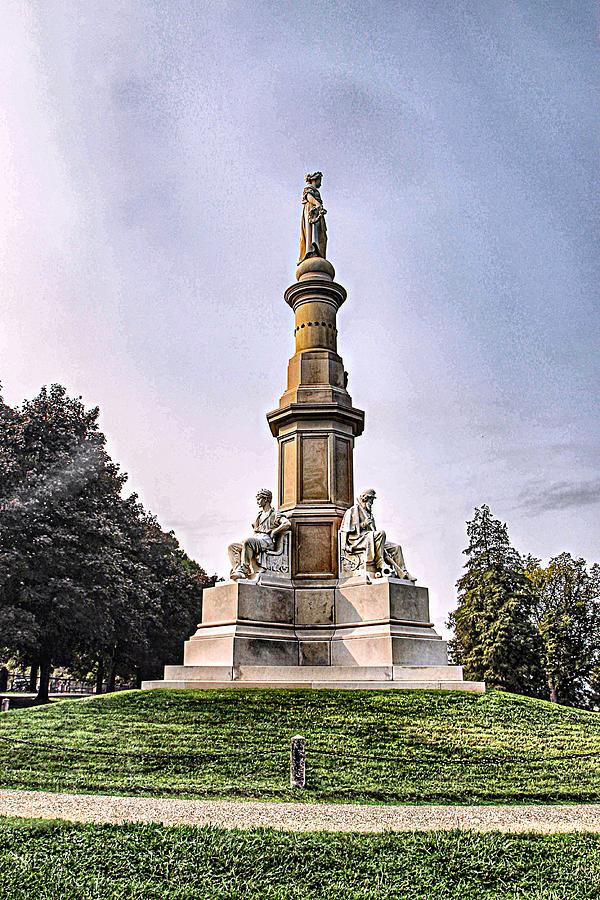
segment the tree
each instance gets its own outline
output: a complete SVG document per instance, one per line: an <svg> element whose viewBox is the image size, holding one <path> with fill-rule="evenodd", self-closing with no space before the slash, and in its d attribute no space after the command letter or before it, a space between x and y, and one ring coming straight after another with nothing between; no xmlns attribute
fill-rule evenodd
<svg viewBox="0 0 600 900"><path fill-rule="evenodd" d="M144 678L159 677L165 664L180 657L183 642L194 631L201 616L202 592L204 587L214 584L215 579L207 577L206 572L182 551L173 532L164 533L154 517L146 514L142 522L143 534L139 546L139 560L148 574L149 582L154 584L149 593L156 598L156 607L153 614L147 617L145 625L144 641L122 647L121 662L127 670L134 672L139 685Z"/></svg>
<svg viewBox="0 0 600 900"><path fill-rule="evenodd" d="M14 501L14 494L21 479L21 469L18 452L19 441L20 417L18 412L6 404L0 394L0 543L4 549L3 558L0 564L0 574L4 564L4 577L0 577L0 612L2 619L0 646L3 658L7 658L16 647L25 654L34 652L39 636L39 630L34 615L21 607L21 577L23 569L23 560L17 548L13 546L5 529Z"/></svg>
<svg viewBox="0 0 600 900"><path fill-rule="evenodd" d="M600 665L600 566L596 564L588 568L584 559L575 559L565 552L550 560L547 567L542 567L538 559L528 558L526 572L534 592L533 616L541 641L541 660L550 701L571 704L580 704L590 700L594 693L594 685Z"/></svg>
<svg viewBox="0 0 600 900"><path fill-rule="evenodd" d="M173 657L200 617L202 586L213 582L202 569L182 552L173 533L166 535L133 495L124 498L121 493L127 478L105 452L105 438L98 426L98 409L86 410L79 398L69 398L61 385L53 385L15 411L0 401L0 609L3 623L3 642L41 671L37 702L47 702L51 667L57 665L96 671L99 684L105 673L112 688L117 674L142 676Z"/></svg>
<svg viewBox="0 0 600 900"><path fill-rule="evenodd" d="M31 656L40 667L39 702L48 700L48 685L52 664L68 665L77 646L101 640L106 624L106 611L121 574L115 554L113 527L114 511L122 501L120 493L126 478L105 452L105 439L98 426L98 409L86 410L79 398L69 398L63 386L53 385L10 415L10 427L3 437L5 464L0 475L1 512L0 525L0 581L3 603L12 603L19 621L32 623L27 635L11 639L16 649Z"/></svg>
<svg viewBox="0 0 600 900"><path fill-rule="evenodd" d="M484 680L489 686L522 693L536 695L540 689L539 640L531 618L534 599L531 583L526 575L522 558L510 543L506 525L493 517L488 505L475 509L473 520L467 523L469 545L464 552L467 557L464 574L458 581L458 607L450 616L448 625L454 629L454 637L450 642L450 652L453 661L464 666L467 677L477 680Z"/></svg>

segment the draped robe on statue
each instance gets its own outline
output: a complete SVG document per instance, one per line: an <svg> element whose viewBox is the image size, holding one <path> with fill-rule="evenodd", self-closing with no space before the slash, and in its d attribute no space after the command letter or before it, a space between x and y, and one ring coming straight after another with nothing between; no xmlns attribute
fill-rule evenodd
<svg viewBox="0 0 600 900"><path fill-rule="evenodd" d="M361 504L357 503L346 511L340 529L342 551L364 555L365 563L372 563L378 571L382 572L387 568L391 568L399 578L415 581L406 569L401 546L390 542L386 542L386 533L376 529L375 520Z"/></svg>
<svg viewBox="0 0 600 900"><path fill-rule="evenodd" d="M307 255L316 255L326 259L327 237L327 227L324 213L320 212L322 208L322 202L319 190L314 185L308 184L303 191L302 204L303 208L302 212L299 263L303 261Z"/></svg>

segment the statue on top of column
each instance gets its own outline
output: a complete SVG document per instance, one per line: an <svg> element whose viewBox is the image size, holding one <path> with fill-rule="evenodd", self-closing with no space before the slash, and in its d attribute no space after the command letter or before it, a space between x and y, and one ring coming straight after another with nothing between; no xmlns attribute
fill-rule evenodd
<svg viewBox="0 0 600 900"><path fill-rule="evenodd" d="M317 256L326 259L327 237L327 229L325 217L327 211L323 205L319 189L322 182L322 172L316 172L305 175L306 186L303 191L302 200L302 213L300 243L299 263L308 258Z"/></svg>

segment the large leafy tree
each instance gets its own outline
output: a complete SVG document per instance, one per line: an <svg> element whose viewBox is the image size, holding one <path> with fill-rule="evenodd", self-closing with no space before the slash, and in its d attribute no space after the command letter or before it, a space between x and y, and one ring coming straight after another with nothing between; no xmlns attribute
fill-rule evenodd
<svg viewBox="0 0 600 900"><path fill-rule="evenodd" d="M530 580L526 576L523 560L510 543L507 526L493 517L488 505L475 509L473 520L467 523L469 545L464 552L467 557L464 574L458 582L458 605L456 611L451 614L449 624L454 630L454 637L450 643L450 650L453 661L464 666L468 678L483 680L490 686L527 694L537 694L540 688L539 652L538 639L531 617L534 598Z"/></svg>
<svg viewBox="0 0 600 900"><path fill-rule="evenodd" d="M182 650L181 644L195 629L200 617L202 592L203 588L214 583L214 578L208 578L204 570L183 552L173 532L165 533L153 516L146 515L141 522L143 530L139 544L139 561L147 573L155 605L145 622L145 641L129 643L121 642L120 658L121 666L135 673L138 683L143 679L159 676L165 664L180 658Z"/></svg>
<svg viewBox="0 0 600 900"><path fill-rule="evenodd" d="M126 674L161 656L158 647L170 647L188 635L180 630L189 624L193 604L199 614L202 583L208 581L202 569L190 571L191 561L185 561L174 537L165 536L155 521L147 515L135 496L122 497L126 477L105 451L105 438L98 426L98 409L86 409L79 398L69 398L63 386L53 385L15 411L1 404L0 469L0 615L6 625L2 642L40 668L39 701L47 700L49 675L53 665L68 666L86 659L108 669L112 683L118 671ZM166 547L163 560L155 545Z"/></svg>
<svg viewBox="0 0 600 900"><path fill-rule="evenodd" d="M0 542L2 546L0 565L0 611L1 617L0 640L0 648L5 658L10 652L11 648L17 648L26 653L33 652L39 637L39 629L33 614L23 608L21 604L22 595L21 576L23 562L19 542L10 539L6 527L11 517L11 506L15 501L15 495L22 476L19 454L20 417L17 411L8 406L0 395Z"/></svg>
<svg viewBox="0 0 600 900"><path fill-rule="evenodd" d="M534 591L533 617L538 629L541 643L541 660L547 686L550 701L572 704L586 703L594 693L594 687L600 662L600 567L597 563L588 568L584 559L575 559L565 552L550 560L546 567L541 566L539 560L528 558L526 572Z"/></svg>
<svg viewBox="0 0 600 900"><path fill-rule="evenodd" d="M64 388L55 384L15 411L6 449L14 465L0 485L3 498L0 525L0 582L23 620L35 622L36 641L18 644L16 649L31 656L40 667L39 700L47 699L48 681L52 664L68 665L77 646L103 641L108 623L106 611L123 590L122 562L114 532L114 513L122 501L120 494L125 478L105 451L105 439L98 426L98 409L86 410L79 398L69 398Z"/></svg>

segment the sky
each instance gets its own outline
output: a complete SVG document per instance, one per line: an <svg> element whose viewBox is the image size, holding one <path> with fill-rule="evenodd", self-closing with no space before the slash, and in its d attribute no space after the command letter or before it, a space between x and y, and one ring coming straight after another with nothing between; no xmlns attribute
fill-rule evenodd
<svg viewBox="0 0 600 900"><path fill-rule="evenodd" d="M276 447L264 415L279 403L293 346L293 315L282 296L295 276L304 173L321 169L329 235L328 254L349 297L338 317L339 343L355 405L366 411L365 433L355 443L355 487L375 487L377 525L403 546L408 567L430 590L432 617L442 631L464 562L465 522L483 502L507 525L516 548L546 560L564 550L598 562L600 513L600 307L598 295L598 62L596 2L572 0L407 0L323 2L72 0L4 0L0 5L0 377L6 402L18 404L48 383L61 382L89 406L98 406L111 453L129 475L128 486L209 572L228 575L227 544L248 534L258 487L276 487Z"/></svg>

